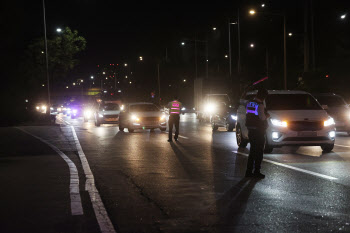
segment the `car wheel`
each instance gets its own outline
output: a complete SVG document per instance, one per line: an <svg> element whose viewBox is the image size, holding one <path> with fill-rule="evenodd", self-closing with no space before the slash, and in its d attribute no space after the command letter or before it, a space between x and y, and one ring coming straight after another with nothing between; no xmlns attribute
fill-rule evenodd
<svg viewBox="0 0 350 233"><path fill-rule="evenodd" d="M124 132L124 128L123 127L119 127L119 131L120 131Z"/></svg>
<svg viewBox="0 0 350 233"><path fill-rule="evenodd" d="M163 132L166 131L166 128L161 128L159 129Z"/></svg>
<svg viewBox="0 0 350 233"><path fill-rule="evenodd" d="M214 131L218 130L218 126L214 123L216 122L212 122L212 130Z"/></svg>
<svg viewBox="0 0 350 233"><path fill-rule="evenodd" d="M128 128L129 133L133 133L134 131L134 129L132 129Z"/></svg>
<svg viewBox="0 0 350 233"><path fill-rule="evenodd" d="M236 130L236 140L237 144L239 147L240 148L246 148L247 144L248 144L248 140L246 139L244 139L241 128L239 125L237 125Z"/></svg>
<svg viewBox="0 0 350 233"><path fill-rule="evenodd" d="M226 129L228 132L232 132L234 128L235 125L233 124L228 124L230 123L226 124Z"/></svg>
<svg viewBox="0 0 350 233"><path fill-rule="evenodd" d="M324 151L322 152L328 153L332 151L334 147L334 144L325 144L321 146L321 149Z"/></svg>

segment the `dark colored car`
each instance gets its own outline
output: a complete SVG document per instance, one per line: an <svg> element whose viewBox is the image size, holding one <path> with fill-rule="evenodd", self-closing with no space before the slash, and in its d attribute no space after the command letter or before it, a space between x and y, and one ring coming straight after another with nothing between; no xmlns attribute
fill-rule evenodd
<svg viewBox="0 0 350 233"><path fill-rule="evenodd" d="M224 103L222 103L217 106L217 110L214 112L216 113L211 116L211 123L213 131L215 131L220 127L225 127L227 131L232 132L235 127L237 119L237 110L234 108L228 106Z"/></svg>
<svg viewBox="0 0 350 233"><path fill-rule="evenodd" d="M340 96L333 93L324 93L320 94L314 94L314 96L317 100L332 118L334 118L335 122L336 131L339 132L347 132L349 136L350 134L350 110L349 106L344 99Z"/></svg>

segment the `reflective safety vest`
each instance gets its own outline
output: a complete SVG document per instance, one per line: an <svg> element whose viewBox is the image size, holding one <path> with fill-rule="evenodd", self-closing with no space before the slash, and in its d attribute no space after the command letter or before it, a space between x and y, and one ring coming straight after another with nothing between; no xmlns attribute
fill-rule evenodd
<svg viewBox="0 0 350 233"><path fill-rule="evenodd" d="M267 127L267 121L260 120L259 115L258 109L260 104L264 104L263 103L255 100L250 102L246 105L246 127L252 129L264 129L264 131Z"/></svg>
<svg viewBox="0 0 350 233"><path fill-rule="evenodd" d="M181 106L182 106L181 102L175 100L175 101L170 102L169 105L169 114L172 115L179 115L181 110Z"/></svg>

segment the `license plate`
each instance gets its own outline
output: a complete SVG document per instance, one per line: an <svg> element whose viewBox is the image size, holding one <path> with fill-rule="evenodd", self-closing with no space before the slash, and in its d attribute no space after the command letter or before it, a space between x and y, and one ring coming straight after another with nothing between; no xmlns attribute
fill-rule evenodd
<svg viewBox="0 0 350 233"><path fill-rule="evenodd" d="M119 119L117 118L107 118L104 120L109 121L117 121Z"/></svg>
<svg viewBox="0 0 350 233"><path fill-rule="evenodd" d="M300 131L302 132L298 132L298 136L303 137L315 137L317 136L317 132L313 131Z"/></svg>

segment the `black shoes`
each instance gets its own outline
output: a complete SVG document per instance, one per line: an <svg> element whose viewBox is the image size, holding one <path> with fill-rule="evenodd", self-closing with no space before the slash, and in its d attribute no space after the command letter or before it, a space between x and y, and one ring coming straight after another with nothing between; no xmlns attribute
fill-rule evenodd
<svg viewBox="0 0 350 233"><path fill-rule="evenodd" d="M253 174L255 178L262 179L266 178L265 177L265 175L259 172L254 172L254 174Z"/></svg>
<svg viewBox="0 0 350 233"><path fill-rule="evenodd" d="M251 178L264 179L265 177L265 175L259 172L253 172L255 173L250 172L246 172L245 175L246 178Z"/></svg>
<svg viewBox="0 0 350 233"><path fill-rule="evenodd" d="M177 137L174 138L176 142L177 140L178 142L178 138Z"/></svg>
<svg viewBox="0 0 350 233"><path fill-rule="evenodd" d="M168 142L172 142L172 140L170 139L168 139Z"/></svg>

